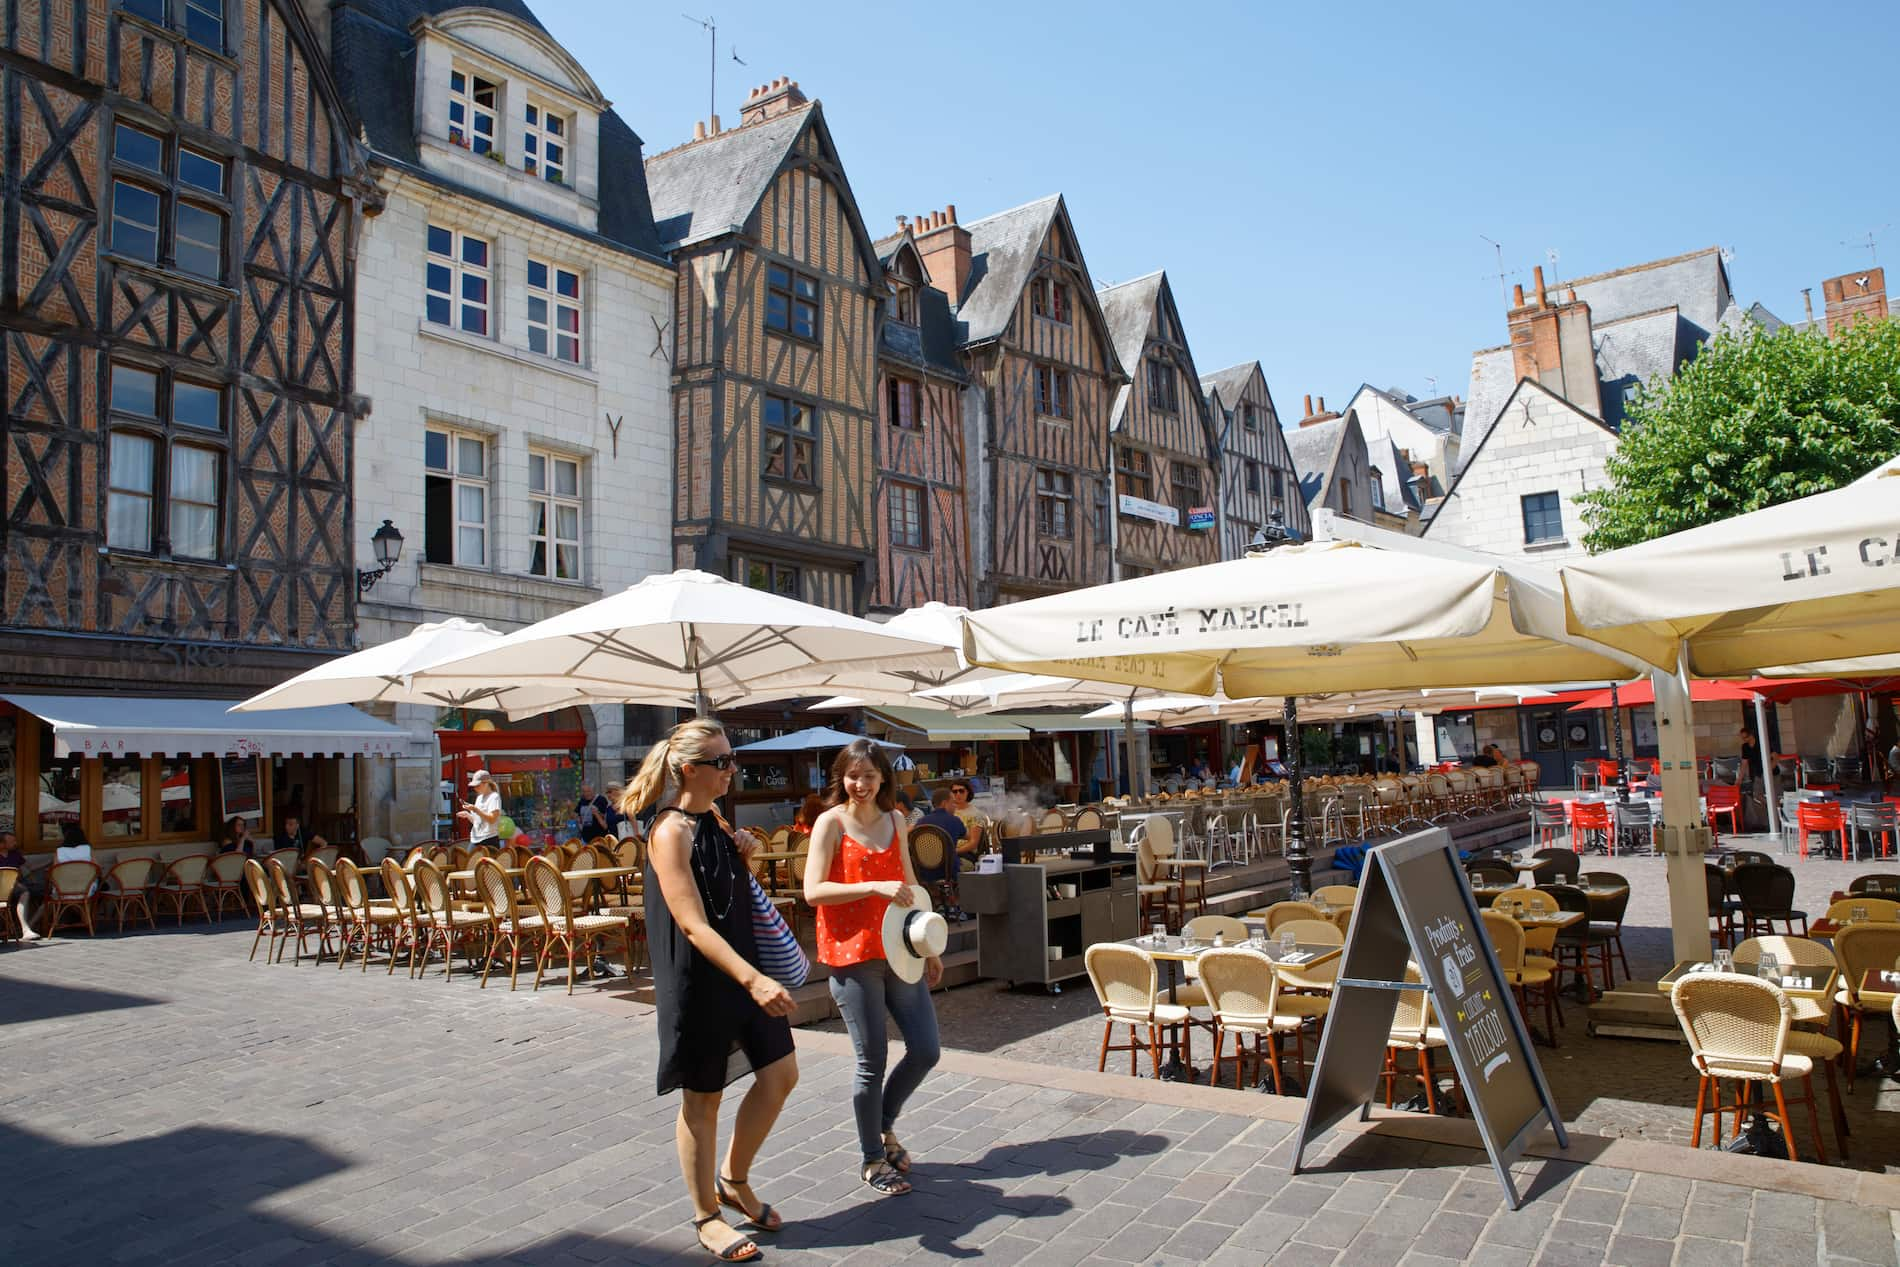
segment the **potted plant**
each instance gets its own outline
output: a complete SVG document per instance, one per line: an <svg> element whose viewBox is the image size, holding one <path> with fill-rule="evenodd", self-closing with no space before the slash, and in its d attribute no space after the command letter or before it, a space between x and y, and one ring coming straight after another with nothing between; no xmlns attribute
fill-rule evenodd
<svg viewBox="0 0 1900 1267"><path fill-rule="evenodd" d="M491 161L499 165L505 164L505 156L498 147L487 152L486 157Z"/></svg>

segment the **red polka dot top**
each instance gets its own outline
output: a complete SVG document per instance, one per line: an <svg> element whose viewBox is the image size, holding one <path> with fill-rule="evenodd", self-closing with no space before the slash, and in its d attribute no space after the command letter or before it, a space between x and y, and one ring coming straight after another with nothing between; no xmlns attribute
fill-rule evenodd
<svg viewBox="0 0 1900 1267"><path fill-rule="evenodd" d="M840 967L885 958L881 934L882 921L890 899L872 895L844 903L819 905L816 909L816 936L819 961L829 966ZM896 815L890 814L890 843L884 849L870 849L844 830L826 879L830 883L854 884L905 879L898 844Z"/></svg>

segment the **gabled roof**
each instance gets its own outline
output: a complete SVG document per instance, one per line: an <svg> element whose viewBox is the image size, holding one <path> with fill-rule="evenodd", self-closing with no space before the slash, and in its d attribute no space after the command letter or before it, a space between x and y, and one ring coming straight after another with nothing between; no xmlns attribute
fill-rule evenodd
<svg viewBox="0 0 1900 1267"><path fill-rule="evenodd" d="M1373 394L1428 428L1445 434L1452 430L1456 416L1450 397L1438 397L1428 401L1423 401L1396 387L1382 389L1363 382L1360 391Z"/></svg>
<svg viewBox="0 0 1900 1267"><path fill-rule="evenodd" d="M1622 426L1626 404L1635 391L1657 377L1670 378L1675 372L1680 341L1680 319L1677 309L1672 306L1650 313L1640 314L1592 327L1604 423L1617 430Z"/></svg>
<svg viewBox="0 0 1900 1267"><path fill-rule="evenodd" d="M1111 342L1125 369L1139 363L1153 314L1163 287L1164 273L1158 270L1137 279L1098 289L1097 294Z"/></svg>
<svg viewBox="0 0 1900 1267"><path fill-rule="evenodd" d="M669 251L743 230L812 115L820 109L817 102L807 102L771 119L725 130L715 136L687 143L648 159L646 173L657 231Z"/></svg>
<svg viewBox="0 0 1900 1267"><path fill-rule="evenodd" d="M1017 303L1036 263L1038 251L1060 209L1062 197L1058 194L964 225L971 238L971 270L965 293L955 307L966 344L983 342L1002 336L1015 312Z"/></svg>
<svg viewBox="0 0 1900 1267"><path fill-rule="evenodd" d="M1701 339L1705 339L1717 329L1724 312L1732 304L1731 291L1719 248L1711 247L1699 251L1562 282L1563 290L1575 290L1578 298L1590 305L1593 326L1673 305Z"/></svg>
<svg viewBox="0 0 1900 1267"><path fill-rule="evenodd" d="M1480 442L1516 387L1514 355L1509 345L1481 350L1474 353L1468 391L1465 419L1468 432L1475 425ZM1461 446L1457 469L1462 470L1478 446Z"/></svg>
<svg viewBox="0 0 1900 1267"><path fill-rule="evenodd" d="M521 208L465 187L421 166L415 127L416 47L410 28L419 19L467 9L483 9L528 25L554 43L532 11L520 0L335 0L330 9L330 60L344 106L356 124L362 141L383 161L409 168L426 179L581 237L590 237L663 260L664 256L654 225L642 163L643 141L611 108L600 114L598 137L599 206L596 232Z"/></svg>
<svg viewBox="0 0 1900 1267"><path fill-rule="evenodd" d="M1561 405L1597 426L1614 439L1617 434L1615 430L1550 389L1527 377L1516 384L1500 404L1497 412L1486 424L1474 443L1461 453L1458 470L1444 496L1431 506L1427 526L1434 522L1440 510L1451 503L1463 479L1495 431L1495 424L1524 393L1538 393Z"/></svg>
<svg viewBox="0 0 1900 1267"><path fill-rule="evenodd" d="M1367 440L1370 465L1378 471L1385 510L1395 513L1403 513L1409 509L1420 509L1422 501L1413 481L1410 466L1388 433Z"/></svg>
<svg viewBox="0 0 1900 1267"><path fill-rule="evenodd" d="M1298 478L1303 500L1311 505L1316 497L1322 495L1329 484L1349 418L1356 419L1351 413L1339 418L1282 431Z"/></svg>
<svg viewBox="0 0 1900 1267"><path fill-rule="evenodd" d="M892 267L900 250L916 253L919 272L924 281L916 297L918 322L915 326L906 325L889 316L882 323L879 340L879 355L961 381L966 379L958 346L956 322L946 297L928 283L928 273L917 250L913 231L907 225L903 230L872 244L880 261L887 269Z"/></svg>
<svg viewBox="0 0 1900 1267"><path fill-rule="evenodd" d="M1261 370L1257 359L1215 371L1203 377L1200 382L1204 392L1219 391L1222 402L1230 408L1239 402L1251 377Z"/></svg>

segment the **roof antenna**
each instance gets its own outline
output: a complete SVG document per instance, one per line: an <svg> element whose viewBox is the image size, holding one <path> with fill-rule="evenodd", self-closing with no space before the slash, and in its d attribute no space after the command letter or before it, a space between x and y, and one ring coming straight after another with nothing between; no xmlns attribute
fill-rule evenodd
<svg viewBox="0 0 1900 1267"><path fill-rule="evenodd" d="M1506 285L1507 277L1518 275L1521 270L1508 272L1505 270L1501 244L1481 233L1477 235L1484 241L1492 245L1496 252L1498 264L1498 271L1496 276L1500 286L1501 299L1507 309L1510 307L1510 298Z"/></svg>
<svg viewBox="0 0 1900 1267"><path fill-rule="evenodd" d="M1877 264L1877 235L1892 225L1883 225L1864 234L1864 240L1858 241L1842 241L1841 245L1856 249L1867 249L1870 253L1870 266Z"/></svg>
<svg viewBox="0 0 1900 1267"><path fill-rule="evenodd" d="M1558 276L1557 265L1560 257L1557 249L1553 247L1546 249L1545 253L1550 275L1549 288L1554 291L1558 286Z"/></svg>
<svg viewBox="0 0 1900 1267"><path fill-rule="evenodd" d="M683 19L701 26L709 34L709 120L717 114L716 79L717 72L716 41L717 28L716 17L697 18L691 15L682 14Z"/></svg>
<svg viewBox="0 0 1900 1267"><path fill-rule="evenodd" d="M1432 375L1426 375L1425 380L1428 386L1428 391L1434 399L1438 394L1436 389L1437 377Z"/></svg>

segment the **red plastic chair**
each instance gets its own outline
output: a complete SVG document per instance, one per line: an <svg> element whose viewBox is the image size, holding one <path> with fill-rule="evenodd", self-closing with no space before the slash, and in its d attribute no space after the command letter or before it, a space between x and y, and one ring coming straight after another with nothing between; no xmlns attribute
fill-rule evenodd
<svg viewBox="0 0 1900 1267"><path fill-rule="evenodd" d="M1585 838L1592 832L1598 833L1598 839L1603 842L1606 850L1611 836L1611 812L1608 803L1596 803L1574 801L1569 802L1572 851L1581 854L1585 847Z"/></svg>
<svg viewBox="0 0 1900 1267"><path fill-rule="evenodd" d="M1617 762L1612 759L1597 759L1595 762L1599 784L1606 788L1616 783L1618 776Z"/></svg>
<svg viewBox="0 0 1900 1267"><path fill-rule="evenodd" d="M1844 858L1846 854L1845 817L1841 804L1823 801L1823 803L1801 803L1797 807L1798 841L1799 855L1805 859L1808 855L1808 838L1811 833L1834 834L1840 836Z"/></svg>
<svg viewBox="0 0 1900 1267"><path fill-rule="evenodd" d="M1724 815L1728 817L1732 834L1740 834L1739 818L1740 810L1740 788L1730 785L1713 784L1708 787L1706 794L1707 811L1711 830L1715 832L1718 818Z"/></svg>

